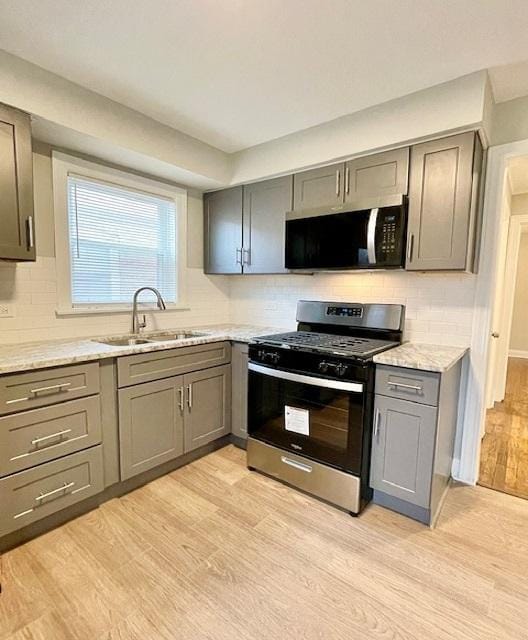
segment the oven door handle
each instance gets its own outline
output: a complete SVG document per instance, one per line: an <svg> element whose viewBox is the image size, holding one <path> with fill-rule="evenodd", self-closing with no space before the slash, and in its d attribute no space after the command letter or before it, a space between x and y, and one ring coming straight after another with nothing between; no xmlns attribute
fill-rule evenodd
<svg viewBox="0 0 528 640"><path fill-rule="evenodd" d="M363 383L348 382L315 377L307 375L298 374L287 371L271 368L250 362L247 369L254 372L288 381L320 387L356 393L363 393Z"/></svg>

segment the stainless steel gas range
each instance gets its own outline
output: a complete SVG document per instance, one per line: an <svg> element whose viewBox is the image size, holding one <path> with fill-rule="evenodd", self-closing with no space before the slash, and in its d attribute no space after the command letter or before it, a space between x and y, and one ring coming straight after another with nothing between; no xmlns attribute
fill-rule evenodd
<svg viewBox="0 0 528 640"><path fill-rule="evenodd" d="M247 462L249 468L258 470L336 505L356 516L370 499L371 493L368 484L372 426L374 379L373 355L401 344L405 308L401 305L300 301L297 307L298 331L259 337L249 347L248 437Z"/></svg>

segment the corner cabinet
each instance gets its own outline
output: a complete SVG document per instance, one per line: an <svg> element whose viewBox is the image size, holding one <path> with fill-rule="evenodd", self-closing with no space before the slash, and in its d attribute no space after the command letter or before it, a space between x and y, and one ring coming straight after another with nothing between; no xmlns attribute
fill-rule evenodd
<svg viewBox="0 0 528 640"><path fill-rule="evenodd" d="M483 162L483 150L478 136L474 131L412 146L411 153L407 254L406 269L415 271L450 270L476 271L475 261L477 240L480 229L479 181Z"/></svg>
<svg viewBox="0 0 528 640"><path fill-rule="evenodd" d="M30 118L28 114L0 104L0 221L2 229L0 241L0 259L19 261L34 261L36 257L34 232L33 185L31 131Z"/></svg>
<svg viewBox="0 0 528 640"><path fill-rule="evenodd" d="M293 176L279 178L210 193L204 194L204 222L205 236L204 271L210 274L269 274L285 272L284 259L285 215L292 207Z"/></svg>

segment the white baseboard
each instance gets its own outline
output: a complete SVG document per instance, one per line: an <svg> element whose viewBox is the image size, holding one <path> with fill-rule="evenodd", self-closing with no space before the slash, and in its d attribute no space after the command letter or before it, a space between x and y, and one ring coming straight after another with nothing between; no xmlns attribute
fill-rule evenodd
<svg viewBox="0 0 528 640"><path fill-rule="evenodd" d="M511 357L520 358L524 358L528 359L528 351L522 350L514 350L510 349L508 354L510 358Z"/></svg>

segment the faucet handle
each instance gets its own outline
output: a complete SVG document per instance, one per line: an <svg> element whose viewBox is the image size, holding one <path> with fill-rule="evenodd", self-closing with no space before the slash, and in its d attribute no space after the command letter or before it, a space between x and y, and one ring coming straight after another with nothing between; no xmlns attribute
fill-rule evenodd
<svg viewBox="0 0 528 640"><path fill-rule="evenodd" d="M138 329L140 330L146 327L147 325L146 315L144 314L142 315L142 319L139 323L138 321Z"/></svg>

